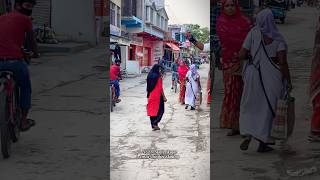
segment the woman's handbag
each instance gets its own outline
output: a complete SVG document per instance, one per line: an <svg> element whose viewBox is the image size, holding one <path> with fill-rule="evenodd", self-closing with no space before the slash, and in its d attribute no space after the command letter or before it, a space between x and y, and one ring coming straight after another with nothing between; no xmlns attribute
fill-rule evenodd
<svg viewBox="0 0 320 180"><path fill-rule="evenodd" d="M199 91L196 96L195 104L196 106L200 106L202 103L202 93L203 92Z"/></svg>
<svg viewBox="0 0 320 180"><path fill-rule="evenodd" d="M294 128L295 120L295 98L293 97L289 94L287 94L284 99L278 99L277 104L276 114L274 120L273 118L273 122L271 132L271 137L275 138L276 139L287 139L290 135L291 137Z"/></svg>

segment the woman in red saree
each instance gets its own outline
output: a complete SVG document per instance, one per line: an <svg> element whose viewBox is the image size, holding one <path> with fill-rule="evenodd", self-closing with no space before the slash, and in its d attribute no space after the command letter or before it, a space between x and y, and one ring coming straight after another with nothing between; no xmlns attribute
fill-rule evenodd
<svg viewBox="0 0 320 180"><path fill-rule="evenodd" d="M165 96L163 91L162 80L161 71L161 67L159 64L155 64L148 75L147 80L147 96L148 100L147 109L147 115L150 116L151 126L154 131L156 130L160 130L158 124L161 120L164 113L164 104L167 100Z"/></svg>
<svg viewBox="0 0 320 180"><path fill-rule="evenodd" d="M222 67L223 71L224 91L224 97L220 119L220 128L232 129L226 135L231 136L239 134L239 123L240 103L243 87L242 77L234 73L240 68L240 61L235 54L241 49L244 40L250 29L250 21L241 14L240 10L240 6L237 0L222 0L222 10L220 15L217 21L217 34L221 43L222 49Z"/></svg>
<svg viewBox="0 0 320 180"><path fill-rule="evenodd" d="M189 70L189 69L185 62L181 59L180 60L178 70L179 80L180 86L179 101L183 106L185 103L185 93L186 89L185 82L186 75Z"/></svg>
<svg viewBox="0 0 320 180"><path fill-rule="evenodd" d="M313 141L319 141L320 143L320 17L319 17L317 30L316 33L314 45L314 48L311 71L310 86L310 98L313 105L313 114L311 124L311 131L310 140Z"/></svg>

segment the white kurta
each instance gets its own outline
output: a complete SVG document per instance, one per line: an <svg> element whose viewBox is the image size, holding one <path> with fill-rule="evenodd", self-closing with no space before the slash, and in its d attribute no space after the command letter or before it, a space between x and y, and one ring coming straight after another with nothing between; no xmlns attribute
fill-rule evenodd
<svg viewBox="0 0 320 180"><path fill-rule="evenodd" d="M267 142L269 138L272 125L273 117L272 111L276 113L276 107L277 99L283 95L284 91L284 84L282 80L282 75L279 69L279 67L271 62L264 51L262 45L259 45L261 41L261 32L254 27L249 33L243 45L243 47L250 50L252 58L257 53L256 57L253 61L253 65L248 62L244 65L243 75L244 87L241 101L240 114L240 131L242 135L250 135L264 142ZM269 57L276 57L277 51L285 50L285 47L283 43L274 40L272 44L264 45L268 53ZM266 93L265 95L261 81L263 83ZM270 103L268 105L267 96ZM260 72L262 80L260 78Z"/></svg>
<svg viewBox="0 0 320 180"><path fill-rule="evenodd" d="M189 82L186 82L186 86L185 99L185 104L194 107L195 105L195 98L199 90L198 84L195 80L200 77L199 76L199 75L192 77L192 72L190 71L187 72L186 76L189 80Z"/></svg>

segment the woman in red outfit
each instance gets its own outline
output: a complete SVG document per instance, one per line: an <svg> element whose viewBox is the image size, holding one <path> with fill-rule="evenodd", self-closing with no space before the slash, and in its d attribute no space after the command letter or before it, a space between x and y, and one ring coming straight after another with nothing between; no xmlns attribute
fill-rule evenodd
<svg viewBox="0 0 320 180"><path fill-rule="evenodd" d="M311 125L311 131L310 140L313 141L319 141L320 143L320 17L319 17L317 30L316 33L314 45L314 53L312 61L311 75L310 82L310 96L313 106L313 115Z"/></svg>
<svg viewBox="0 0 320 180"><path fill-rule="evenodd" d="M227 136L231 136L239 134L239 123L240 103L242 92L243 86L242 77L235 73L240 67L240 61L235 54L240 51L244 40L250 29L250 24L249 20L242 15L240 11L240 6L237 0L222 0L222 10L220 15L217 21L217 34L221 43L222 49L222 66L223 70L224 92L225 93L220 118L220 127L223 128L231 129Z"/></svg>
<svg viewBox="0 0 320 180"><path fill-rule="evenodd" d="M162 83L161 68L162 68L159 64L155 64L149 73L147 77L147 96L148 100L147 109L147 115L150 116L151 124L151 126L154 131L156 130L160 130L158 124L161 120L164 113L164 104L167 100L164 94Z"/></svg>
<svg viewBox="0 0 320 180"><path fill-rule="evenodd" d="M189 70L188 66L186 64L183 60L184 59L180 59L178 70L179 79L180 87L179 101L183 106L185 103L185 93L186 89L185 82L186 75Z"/></svg>

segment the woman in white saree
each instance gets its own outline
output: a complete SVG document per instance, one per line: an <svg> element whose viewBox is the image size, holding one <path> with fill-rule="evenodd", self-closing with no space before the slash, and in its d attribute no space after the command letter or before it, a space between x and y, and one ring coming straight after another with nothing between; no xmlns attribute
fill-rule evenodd
<svg viewBox="0 0 320 180"><path fill-rule="evenodd" d="M264 9L256 16L256 25L248 34L239 55L240 59L245 60L242 73L244 84L244 88L241 100L240 115L240 134L247 137L240 146L241 150L247 150L252 138L254 138L260 142L258 152L267 152L274 149L269 146L270 134L273 120L276 110L277 99L282 97L289 86L291 90L291 84L290 75L287 62L287 45L283 37L278 30L276 26L272 12L270 9Z"/></svg>
<svg viewBox="0 0 320 180"><path fill-rule="evenodd" d="M190 65L190 69L186 75L186 85L185 102L186 106L185 109L188 109L188 106L191 106L191 110L195 110L195 102L197 93L201 90L200 77L199 73L197 71L195 64Z"/></svg>

